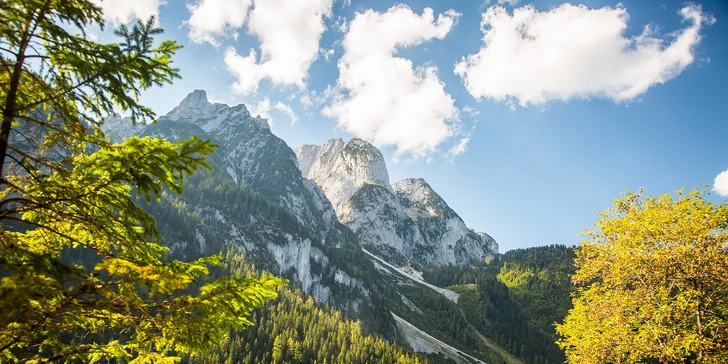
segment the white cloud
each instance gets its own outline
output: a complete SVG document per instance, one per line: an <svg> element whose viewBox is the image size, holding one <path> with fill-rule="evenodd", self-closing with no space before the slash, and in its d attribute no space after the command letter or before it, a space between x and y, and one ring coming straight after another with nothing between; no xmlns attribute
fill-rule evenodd
<svg viewBox="0 0 728 364"><path fill-rule="evenodd" d="M469 135L465 137L464 137L455 145L448 151L448 155L449 154L454 157L466 151L467 149L467 145L472 137Z"/></svg>
<svg viewBox="0 0 728 364"><path fill-rule="evenodd" d="M160 4L164 4L164 1L156 0L94 0L94 3L102 9L106 21L117 24L127 24L135 18L144 21L148 20L152 16L158 16Z"/></svg>
<svg viewBox="0 0 728 364"><path fill-rule="evenodd" d="M331 101L335 98L339 96L340 90L336 87L332 87L332 85L328 85L324 90L319 92L313 91L311 93L314 98L313 99L314 104L322 105Z"/></svg>
<svg viewBox="0 0 728 364"><path fill-rule="evenodd" d="M462 111L474 117L480 115L481 113L481 111L477 109L470 106L466 106L462 108Z"/></svg>
<svg viewBox="0 0 728 364"><path fill-rule="evenodd" d="M547 11L538 11L529 5L514 10L511 16L503 7L492 7L482 14L481 26L484 44L477 54L471 54L456 65L454 72L462 77L469 92L476 98L488 98L501 101L516 100L521 106L540 105L553 100L608 98L617 102L633 99L647 91L651 86L664 83L675 77L695 59L693 49L699 42L701 25L713 23L714 18L701 12L700 6L686 6L678 12L689 25L667 37L660 37L648 25L638 36L628 37L624 35L629 17L626 9L620 6L589 9L585 5L576 6L567 3Z"/></svg>
<svg viewBox="0 0 728 364"><path fill-rule="evenodd" d="M291 107L279 101L273 107L279 111L285 114L290 118L291 124L293 124L298 121L298 117Z"/></svg>
<svg viewBox="0 0 728 364"><path fill-rule="evenodd" d="M236 93L247 94L255 92L261 79L270 79L274 85L296 85L303 89L309 67L318 58L320 37L326 29L322 18L331 16L332 0L313 0L305 1L271 0L264 1L256 0L249 14L248 31L260 40L260 57L254 49L250 50L247 56L241 56L232 46L226 50L225 60L228 70L238 78L232 87Z"/></svg>
<svg viewBox="0 0 728 364"><path fill-rule="evenodd" d="M348 30L348 23L346 18L341 16L338 16L333 25L333 28L337 30L342 33L346 33Z"/></svg>
<svg viewBox="0 0 728 364"><path fill-rule="evenodd" d="M254 104L253 104L247 108L253 117L258 116L262 118L267 120L272 127L273 122L270 114L271 106L269 98L266 97L265 99L261 100Z"/></svg>
<svg viewBox="0 0 728 364"><path fill-rule="evenodd" d="M713 191L717 192L720 196L728 197L728 170L722 172L715 177L714 182Z"/></svg>
<svg viewBox="0 0 728 364"><path fill-rule="evenodd" d="M404 5L397 5L382 13L371 10L357 14L350 23L343 42L344 53L338 63L339 77L332 96L329 89L322 94L330 102L323 110L324 115L336 118L340 127L357 136L370 141L379 146L393 146L397 148L395 158L407 153L418 159L435 150L438 145L454 135L457 130L452 124L457 121L458 112L453 99L444 89L444 85L438 77L436 67L428 66L414 67L410 60L394 56L398 49L418 45L433 39L443 39L455 24L459 15L452 10L438 16L436 20L432 9L426 8L420 16Z"/></svg>
<svg viewBox="0 0 728 364"><path fill-rule="evenodd" d="M304 94L300 96L299 101L302 107L306 110L310 109L314 104L311 98L308 94Z"/></svg>
<svg viewBox="0 0 728 364"><path fill-rule="evenodd" d="M86 30L86 36L88 40L94 42L98 42L99 38L99 34L92 30Z"/></svg>
<svg viewBox="0 0 728 364"><path fill-rule="evenodd" d="M196 0L196 4L188 4L187 7L191 14L190 18L186 23L190 26L189 37L193 42L199 43L208 42L214 45L219 45L217 38L231 36L236 39L238 30L243 26L246 20L249 8L252 4L252 0Z"/></svg>
<svg viewBox="0 0 728 364"><path fill-rule="evenodd" d="M335 54L335 50L334 49L330 49L324 53L324 57L327 62L329 61L331 57Z"/></svg>
<svg viewBox="0 0 728 364"><path fill-rule="evenodd" d="M341 89L335 86L327 85L325 89L320 91L312 90L305 90L301 92L299 97L299 101L302 107L307 110L313 107L319 108L320 107L324 107L327 103L331 102L336 98L341 96Z"/></svg>

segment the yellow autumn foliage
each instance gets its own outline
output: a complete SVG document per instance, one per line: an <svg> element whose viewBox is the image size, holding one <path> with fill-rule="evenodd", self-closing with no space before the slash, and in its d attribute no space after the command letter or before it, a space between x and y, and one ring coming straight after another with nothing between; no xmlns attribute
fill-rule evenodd
<svg viewBox="0 0 728 364"><path fill-rule="evenodd" d="M573 298L574 306L557 330L561 337L557 343L566 353L569 363L726 363L728 359L728 222L728 203L712 204L706 190L678 191L674 196L666 194L658 197L644 197L641 190L616 200L613 207L600 214L594 230L585 233L587 240L581 243L576 258L577 271L572 281L580 286Z"/></svg>

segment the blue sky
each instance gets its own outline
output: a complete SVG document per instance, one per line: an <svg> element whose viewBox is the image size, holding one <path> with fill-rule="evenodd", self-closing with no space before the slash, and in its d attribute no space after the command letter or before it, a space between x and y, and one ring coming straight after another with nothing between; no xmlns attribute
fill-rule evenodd
<svg viewBox="0 0 728 364"><path fill-rule="evenodd" d="M622 189L646 188L648 194L660 194L712 182L728 165L728 2L716 0L692 3L673 1L582 1L569 8L560 1L404 1L306 0L332 7L320 15L324 31L293 29L302 36L291 44L282 44L279 27L260 21L251 9L264 6L244 0L172 0L160 5L154 0L139 0L136 9L107 8L108 18L123 21L125 12L142 17L144 5L158 14L166 38L175 39L185 46L174 59L183 78L172 85L147 91L142 101L163 115L194 89L205 89L211 101L246 105L271 117L273 132L293 147L306 143L322 143L331 138L363 137L378 144L385 155L392 181L408 177L424 177L470 227L493 235L502 250L557 243L576 244L580 239L576 234L591 225ZM292 48L303 53L310 42L319 49L311 62L303 65L284 59ZM225 4L224 12L209 12L195 24L190 13L206 4ZM506 36L517 14L527 30L523 39L514 41ZM257 65L231 67L232 51L243 60L252 48L257 53ZM488 12L490 39L485 43L481 23ZM269 65L260 58L265 46L275 50ZM240 70L258 75L253 81L239 79L235 70ZM279 16L292 23L299 12L282 12ZM391 91L391 87L415 80L411 87ZM233 8L252 12L247 17L232 13ZM277 20L280 7L267 10ZM479 52L485 52L479 60L466 58ZM715 193L711 198L718 203L726 199ZM455 74L456 63L468 71ZM624 23L624 31L609 32ZM287 80L275 72L291 73ZM433 19L424 16L431 7Z"/></svg>

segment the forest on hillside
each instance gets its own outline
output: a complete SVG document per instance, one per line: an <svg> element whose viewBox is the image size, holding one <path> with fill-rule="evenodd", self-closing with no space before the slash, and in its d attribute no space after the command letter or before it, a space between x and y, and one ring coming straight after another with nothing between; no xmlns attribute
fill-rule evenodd
<svg viewBox="0 0 728 364"><path fill-rule="evenodd" d="M529 364L562 363L565 359L564 353L555 345L556 337L554 324L563 320L571 306L570 294L574 289L569 279L575 270L573 263L575 249L561 245L512 250L498 256L482 267L465 268L446 266L425 270L422 275L428 282L443 287L451 287L461 294L458 304L468 321L480 332Z"/></svg>
<svg viewBox="0 0 728 364"><path fill-rule="evenodd" d="M414 354L398 344L390 342L375 334L367 333L358 322L330 306L317 303L313 298L292 287L285 287L278 290L278 297L253 312L250 319L253 325L239 332L231 332L222 343L209 354L185 358L191 364L268 363L428 363L427 357ZM241 277L260 276L260 272L246 261L242 253L230 253L226 255L226 263L219 274L228 274Z"/></svg>

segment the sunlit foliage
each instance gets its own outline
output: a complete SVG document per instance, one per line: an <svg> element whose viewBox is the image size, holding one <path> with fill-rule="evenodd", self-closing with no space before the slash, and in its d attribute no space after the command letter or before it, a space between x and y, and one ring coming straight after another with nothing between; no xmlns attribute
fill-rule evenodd
<svg viewBox="0 0 728 364"><path fill-rule="evenodd" d="M276 294L275 288L284 282L274 277L248 278L223 277L213 282L204 280L211 265L220 265L222 257L212 256L192 262L172 261L166 257L168 249L161 246L154 219L134 203L139 199L157 199L163 191L181 193L185 177L206 166L205 157L216 147L209 142L193 138L176 143L150 138L131 138L120 144L109 144L100 127L101 119L118 108L130 114L135 123L153 119L152 111L138 102L139 93L150 86L168 83L179 76L170 59L180 45L172 41L154 42L153 36L161 33L153 18L129 28L122 26L115 32L119 43L101 44L90 40L83 32L91 25L105 26L101 11L93 0L3 0L0 4L0 189L0 362L91 362L114 358L134 362L175 362L177 353L204 353L226 336L231 328L240 329L252 323L245 316ZM76 265L61 257L81 254L92 257Z"/></svg>
<svg viewBox="0 0 728 364"><path fill-rule="evenodd" d="M558 343L565 350L570 363L626 363L649 362L676 363L725 363L728 353L728 204L711 204L705 191L694 190L689 192L679 191L673 196L645 197L641 191L616 200L614 207L601 214L595 229L585 234L588 238L577 252L577 271L572 281L581 286L574 297L574 307L557 330L562 337Z"/></svg>

